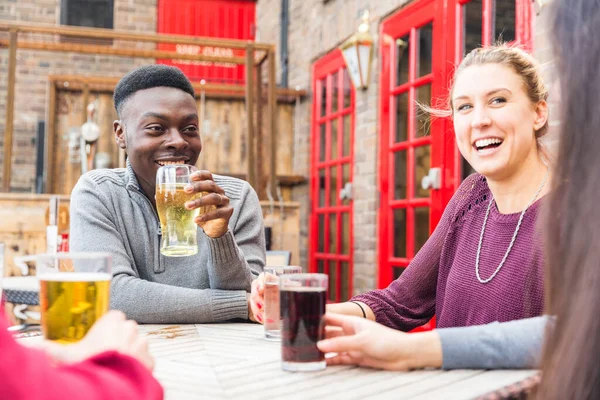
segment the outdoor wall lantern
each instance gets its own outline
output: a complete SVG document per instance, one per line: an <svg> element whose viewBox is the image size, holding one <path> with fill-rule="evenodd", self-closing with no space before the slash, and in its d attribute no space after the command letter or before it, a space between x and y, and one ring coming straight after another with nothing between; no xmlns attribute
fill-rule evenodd
<svg viewBox="0 0 600 400"><path fill-rule="evenodd" d="M362 23L358 26L358 31L346 40L340 47L351 79L356 89L367 89L371 70L371 63L373 56L373 38L369 31L369 11L364 11L362 18Z"/></svg>

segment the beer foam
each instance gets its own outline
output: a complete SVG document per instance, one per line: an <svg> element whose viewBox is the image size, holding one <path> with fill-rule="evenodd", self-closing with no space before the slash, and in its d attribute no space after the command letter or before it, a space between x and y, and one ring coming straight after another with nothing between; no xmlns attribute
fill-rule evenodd
<svg viewBox="0 0 600 400"><path fill-rule="evenodd" d="M67 272L63 273L59 272L54 272L50 273L42 273L38 275L39 281L48 281L71 282L86 282L109 281L113 275L106 273L101 273L71 272Z"/></svg>

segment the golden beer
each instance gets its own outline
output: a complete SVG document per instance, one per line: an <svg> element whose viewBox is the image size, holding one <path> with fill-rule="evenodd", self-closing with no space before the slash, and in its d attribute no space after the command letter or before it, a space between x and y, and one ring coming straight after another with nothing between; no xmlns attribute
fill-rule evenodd
<svg viewBox="0 0 600 400"><path fill-rule="evenodd" d="M201 193L188 193L183 190L187 183L165 183L157 185L155 198L162 231L161 254L174 257L194 255L198 252L197 243L197 226L194 220L199 213L204 211L197 208L192 210L185 209L185 202L201 197Z"/></svg>
<svg viewBox="0 0 600 400"><path fill-rule="evenodd" d="M50 273L39 275L40 287L41 323L45 338L64 343L71 343L81 340L95 322L109 310L110 284L111 275L107 273L63 272Z"/></svg>

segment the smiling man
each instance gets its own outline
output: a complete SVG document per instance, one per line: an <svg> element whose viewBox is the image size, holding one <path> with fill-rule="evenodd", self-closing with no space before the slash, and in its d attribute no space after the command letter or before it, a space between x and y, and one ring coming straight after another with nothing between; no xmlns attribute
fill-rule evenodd
<svg viewBox="0 0 600 400"><path fill-rule="evenodd" d="M127 168L91 171L82 176L71 194L71 251L109 251L113 256L113 278L111 286L111 308L122 310L130 318L142 323L199 323L253 318L248 303L248 293L253 279L262 271L265 261L265 247L262 214L257 195L248 183L231 177L213 175L208 171L200 171L193 175L188 192L209 192L187 206L191 208L213 206L217 208L196 219L198 227L198 254L186 257L164 257L160 252L161 231L155 203L155 186L157 169L162 165L173 163L195 164L202 149L196 103L191 83L179 69L162 65L149 65L134 70L121 79L115 88L114 101L119 118L114 124L115 140L128 155Z"/></svg>

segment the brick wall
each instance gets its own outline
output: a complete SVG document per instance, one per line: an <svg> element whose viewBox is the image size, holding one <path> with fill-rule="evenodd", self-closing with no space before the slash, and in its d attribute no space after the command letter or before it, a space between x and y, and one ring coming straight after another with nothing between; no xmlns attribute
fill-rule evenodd
<svg viewBox="0 0 600 400"><path fill-rule="evenodd" d="M404 4L406 0L377 1L359 0L354 1L332 0L325 3L321 0L290 0L289 49L289 86L311 90L311 67L313 62L336 47L356 30L361 21L362 10L369 9L371 23L370 29L377 44L380 20ZM363 292L376 286L377 266L376 252L377 242L377 206L378 92L379 67L377 51L375 53L369 90L356 92L356 117L354 151L355 159L353 172L354 220L354 293ZM294 173L309 176L310 150L311 94L296 111L299 129L295 136L294 161ZM281 0L259 0L257 7L258 40L264 42L279 43L279 17L281 10ZM309 189L307 185L294 190L294 200L303 203L301 230L301 262L304 267L308 262L308 245Z"/></svg>
<svg viewBox="0 0 600 400"><path fill-rule="evenodd" d="M377 216L378 140L379 86L378 34L381 20L402 7L408 0L378 1L374 0L290 0L289 51L289 87L299 86L311 91L311 67L313 62L336 47L358 28L363 10L369 9L371 22L370 30L374 37L376 49L372 66L372 75L368 90L356 92L356 117L354 150L355 162L353 171L354 177L354 292L359 293L376 287L377 269ZM309 176L310 160L310 131L312 92L296 112L299 129L295 136L295 147L294 172ZM279 44L281 0L258 0L257 12L258 40ZM309 188L305 186L294 190L294 199L303 203L301 227L301 264L306 267L308 260L308 208ZM537 35L536 53L545 63L549 58L547 44ZM544 24L536 24L536 31L544 35Z"/></svg>
<svg viewBox="0 0 600 400"><path fill-rule="evenodd" d="M11 191L27 192L34 191L36 154L35 149L35 140L37 121L46 119L47 109L48 75L57 74L68 74L119 77L135 67L155 62L151 59L134 59L117 57L86 55L70 53L42 52L18 50L17 57L16 84ZM29 23L58 24L60 19L60 0L9 0L0 2L0 20L5 21ZM114 0L114 29L119 30L126 30L134 32L156 32L156 0ZM3 151L6 99L6 79L0 79L0 152ZM7 76L8 52L5 48L0 53L0 76ZM114 45L121 47L150 47L154 45L118 42ZM58 41L57 37L41 37L37 35L27 39L32 40L47 40ZM0 162L0 182L2 175ZM84 121L73 121L77 124Z"/></svg>
<svg viewBox="0 0 600 400"><path fill-rule="evenodd" d="M545 82L550 91L549 99L550 119L549 123L550 127L548 134L544 137L543 142L547 149L551 155L556 154L557 149L558 139L555 128L559 124L558 113L558 95L555 88L558 88L554 71L553 56L553 52L548 30L549 23L548 19L549 13L548 7L544 7L536 19L534 37L534 56L541 64Z"/></svg>

